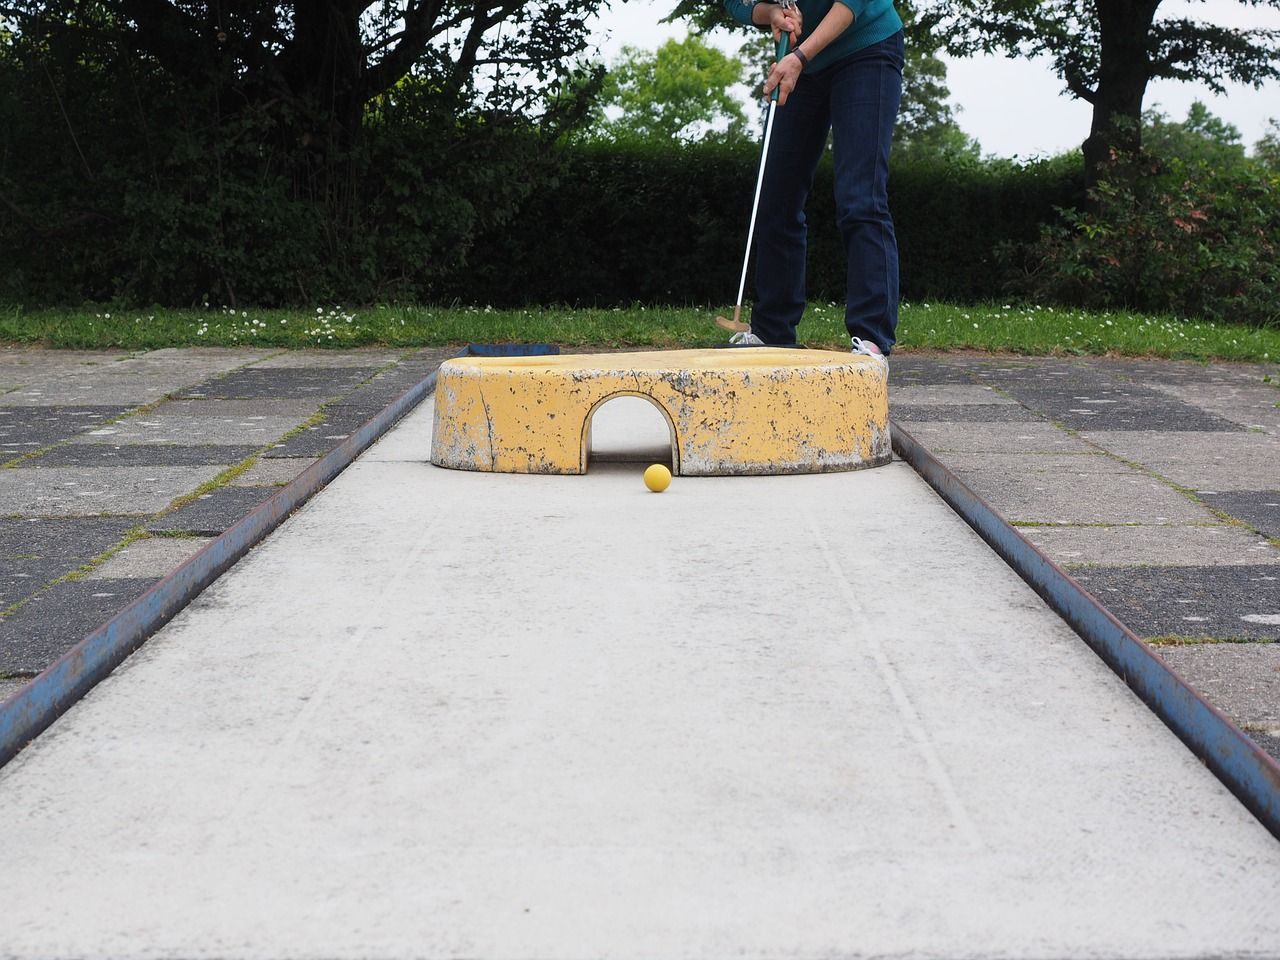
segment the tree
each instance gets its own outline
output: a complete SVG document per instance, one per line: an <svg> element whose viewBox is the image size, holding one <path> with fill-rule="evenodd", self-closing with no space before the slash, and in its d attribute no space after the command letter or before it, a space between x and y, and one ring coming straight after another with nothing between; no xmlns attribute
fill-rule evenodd
<svg viewBox="0 0 1280 960"><path fill-rule="evenodd" d="M220 0L0 0L0 25L14 30L0 50L0 264L0 294L41 300L122 298L150 302L284 303L313 298L427 296L444 275L464 262L477 236L504 223L556 160L547 142L581 118L599 77L575 75L575 56L589 44L583 20L598 7L594 0L287 0L276 5Z"/></svg>
<svg viewBox="0 0 1280 960"><path fill-rule="evenodd" d="M102 58L155 67L175 85L203 91L222 113L269 104L286 107L307 126L296 133L317 149L343 149L358 140L367 103L391 92L410 74L429 78L433 97L442 104L470 104L480 100L513 112L535 112L546 105L541 99L549 85L566 74L574 57L588 47L584 21L599 5L591 0L397 0L298 0L277 4L250 3L245 0L0 0L0 14L14 22L33 50L79 35L73 42Z"/></svg>
<svg viewBox="0 0 1280 960"><path fill-rule="evenodd" d="M719 127L729 137L745 136L748 119L732 89L744 81L743 61L728 56L694 34L683 41L669 40L653 52L625 46L620 59L605 77L601 101L602 109L615 108L620 114L603 122L602 129L611 136L674 140L694 140Z"/></svg>
<svg viewBox="0 0 1280 960"><path fill-rule="evenodd" d="M978 141L964 132L956 120L957 109L950 104L950 91L946 83L946 64L933 52L917 44L912 44L907 49L904 67L904 84L894 147L895 155L920 159L932 157L950 160L981 160L981 149Z"/></svg>
<svg viewBox="0 0 1280 960"><path fill-rule="evenodd" d="M1148 83L1154 79L1200 81L1221 94L1227 81L1257 85L1280 77L1280 31L1239 30L1184 18L1157 20L1159 0L919 0L921 28L934 32L954 55L999 52L1022 57L1047 56L1071 94L1093 105L1091 130L1083 145L1087 182L1092 185L1114 152L1133 154L1141 148L1143 101ZM1280 6L1280 0L1236 0L1251 6Z"/></svg>
<svg viewBox="0 0 1280 960"><path fill-rule="evenodd" d="M1268 122L1267 132L1254 145L1253 152L1256 159L1271 170L1280 173L1280 118L1271 118Z"/></svg>
<svg viewBox="0 0 1280 960"><path fill-rule="evenodd" d="M1216 116L1201 101L1195 101L1190 107L1185 122L1175 122L1156 109L1145 111L1143 115L1143 150L1162 160L1177 159L1190 165L1205 164L1218 168L1228 168L1245 163L1245 150L1239 129Z"/></svg>

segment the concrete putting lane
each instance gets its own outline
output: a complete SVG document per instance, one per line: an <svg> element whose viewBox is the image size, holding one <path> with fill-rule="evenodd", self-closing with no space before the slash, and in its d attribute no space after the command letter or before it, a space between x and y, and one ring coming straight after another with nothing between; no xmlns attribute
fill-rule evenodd
<svg viewBox="0 0 1280 960"><path fill-rule="evenodd" d="M1126 957L1273 956L1280 952L1280 845L903 463L853 474L676 480L664 495L647 493L636 464L599 463L585 478L456 473L426 465L431 414L428 402L221 580L0 773L0 816L9 827L0 878L0 956L28 958L321 958Z"/></svg>

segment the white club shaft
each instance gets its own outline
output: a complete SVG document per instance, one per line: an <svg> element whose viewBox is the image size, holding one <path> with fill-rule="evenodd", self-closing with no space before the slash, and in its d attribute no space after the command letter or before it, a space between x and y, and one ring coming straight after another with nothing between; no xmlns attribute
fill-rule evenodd
<svg viewBox="0 0 1280 960"><path fill-rule="evenodd" d="M739 288L736 303L735 320L742 305L746 280L763 181L777 101L774 99L770 101L766 123L760 166L750 220Z"/></svg>

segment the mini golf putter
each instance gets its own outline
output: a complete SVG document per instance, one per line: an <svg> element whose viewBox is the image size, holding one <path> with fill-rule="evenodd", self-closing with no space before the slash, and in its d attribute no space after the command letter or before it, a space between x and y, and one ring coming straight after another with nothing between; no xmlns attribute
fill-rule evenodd
<svg viewBox="0 0 1280 960"><path fill-rule="evenodd" d="M771 137L772 128L779 97L779 88L775 87L770 98L757 181L750 219L738 293L732 319L721 316L715 316L715 323L723 329L733 332L750 332L750 324L741 320L743 298L765 168ZM784 31L777 42L776 62L780 62L788 53L790 36ZM785 10L794 7L796 0L780 0L780 4Z"/></svg>

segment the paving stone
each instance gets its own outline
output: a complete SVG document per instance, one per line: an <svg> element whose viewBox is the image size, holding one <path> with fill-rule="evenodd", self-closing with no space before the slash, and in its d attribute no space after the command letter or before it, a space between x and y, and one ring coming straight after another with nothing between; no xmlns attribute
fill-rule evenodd
<svg viewBox="0 0 1280 960"><path fill-rule="evenodd" d="M1140 463L1171 481L1195 490L1273 489L1280 474L1280 438L1258 433L1214 433L1174 431L1158 432L1083 432L1082 438L1119 457Z"/></svg>
<svg viewBox="0 0 1280 960"><path fill-rule="evenodd" d="M890 402L890 416L907 423L919 421L984 423L1003 422L1044 422L1044 418L1018 404L926 404L916 405Z"/></svg>
<svg viewBox="0 0 1280 960"><path fill-rule="evenodd" d="M1208 643L1157 647L1156 652L1189 684L1226 713L1236 724L1280 729L1280 643Z"/></svg>
<svg viewBox="0 0 1280 960"><path fill-rule="evenodd" d="M1276 377L1280 372L1280 363L1260 363L1177 361L1131 358L1098 358L1090 361L1091 365L1116 376L1154 386L1178 383L1191 385L1237 383L1242 384L1263 382L1264 376Z"/></svg>
<svg viewBox="0 0 1280 960"><path fill-rule="evenodd" d="M41 378L29 382L23 389L0 398L0 406L17 405L42 405L73 402L120 403L131 407L158 400L172 392L205 380L212 376L268 356L271 351L246 349L193 348L179 350L169 349L146 352L104 363L50 368Z"/></svg>
<svg viewBox="0 0 1280 960"><path fill-rule="evenodd" d="M137 579L101 581L83 579L56 584L24 604L14 613L0 622L0 674L33 674L42 671L92 631L107 621L155 583L155 579Z"/></svg>
<svg viewBox="0 0 1280 960"><path fill-rule="evenodd" d="M1105 373L1088 363L1054 359L1040 359L1028 358L1020 362L1000 362L989 360L977 360L971 368L973 382L988 384L1009 390L1017 386L1039 386L1054 385L1065 390L1068 385L1079 388L1098 389L1114 385L1114 380Z"/></svg>
<svg viewBox="0 0 1280 960"><path fill-rule="evenodd" d="M122 445L129 444L155 444L172 446L181 444L242 446L250 443L256 448L272 443L305 421L307 417L287 417L259 416L240 418L149 414L123 420L111 425L91 430L74 438L73 443Z"/></svg>
<svg viewBox="0 0 1280 960"><path fill-rule="evenodd" d="M460 352L459 348L455 346L445 346L443 347L428 347L418 349L405 357L403 363L419 363L437 367L446 360L458 356Z"/></svg>
<svg viewBox="0 0 1280 960"><path fill-rule="evenodd" d="M969 424L932 421L917 421L910 424L909 433L934 454L957 452L1025 453L1095 453L1089 445L1046 422Z"/></svg>
<svg viewBox="0 0 1280 960"><path fill-rule="evenodd" d="M196 537L155 537L132 542L85 577L86 580L139 579L163 578L210 542L210 538Z"/></svg>
<svg viewBox="0 0 1280 960"><path fill-rule="evenodd" d="M151 444L110 445L103 443L82 443L78 444L64 444L20 464L18 469L38 469L68 466L156 466L221 465L225 468L242 461L261 448L251 445L210 444L194 446Z"/></svg>
<svg viewBox="0 0 1280 960"><path fill-rule="evenodd" d="M40 591L44 586L76 569L80 564L68 565L59 558L27 555L20 555L12 558L0 557L0 609L3 609Z"/></svg>
<svg viewBox="0 0 1280 960"><path fill-rule="evenodd" d="M223 398L203 399L172 399L156 407L154 413L159 416L179 416L197 418L228 419L249 421L255 418L270 417L285 419L307 419L319 409L320 404L311 399L267 398L248 399Z"/></svg>
<svg viewBox="0 0 1280 960"><path fill-rule="evenodd" d="M308 427L285 441L265 451L263 457L268 459L319 457L336 447L376 415L379 410L354 407L335 406L325 409L326 417L322 422Z"/></svg>
<svg viewBox="0 0 1280 960"><path fill-rule="evenodd" d="M1164 393L1138 385L1105 383L1100 377L1098 383L1090 385L1080 383L1054 384L1042 382L1009 385L1005 387L1012 396L1031 410L1041 413L1070 429L1109 430L1164 430L1228 432L1242 430L1240 425L1177 400Z"/></svg>
<svg viewBox="0 0 1280 960"><path fill-rule="evenodd" d="M404 363L391 370L379 375L369 382L330 404L330 408L340 406L351 406L380 411L422 381L438 368L438 364L418 363Z"/></svg>
<svg viewBox="0 0 1280 960"><path fill-rule="evenodd" d="M1073 576L1139 636L1178 636L1236 638L1280 641L1280 573L1273 565L1221 566L1097 567L1074 571Z"/></svg>
<svg viewBox="0 0 1280 960"><path fill-rule="evenodd" d="M1016 401L990 386L963 384L898 384L892 375L890 381L890 404L905 404L914 406L955 404L968 405L984 404L1001 405L1016 405Z"/></svg>
<svg viewBox="0 0 1280 960"><path fill-rule="evenodd" d="M29 453L48 445L68 439L122 414L131 408L120 406L87 405L83 406L48 406L17 408L0 407L0 458L7 459Z"/></svg>
<svg viewBox="0 0 1280 960"><path fill-rule="evenodd" d="M980 469L966 470L961 479L1007 520L1053 523L1137 523L1154 524L1211 522L1214 518L1208 511L1164 483L1138 471L1087 474L1009 473L1002 469Z"/></svg>
<svg viewBox="0 0 1280 960"><path fill-rule="evenodd" d="M48 583L73 571L119 542L137 521L117 518L90 519L0 519L0 609L33 594Z"/></svg>
<svg viewBox="0 0 1280 960"><path fill-rule="evenodd" d="M1201 491L1198 495L1208 504L1246 523L1266 537L1280 539L1280 490L1264 491L1233 491L1217 492Z"/></svg>
<svg viewBox="0 0 1280 960"><path fill-rule="evenodd" d="M378 348L361 348L341 351L308 349L284 351L252 365L253 370L343 368L359 367L376 369L395 362L405 354L405 350Z"/></svg>
<svg viewBox="0 0 1280 960"><path fill-rule="evenodd" d="M1216 383L1212 384L1153 384L1153 389L1232 421L1245 429L1262 429L1274 435L1280 433L1280 388L1266 383Z"/></svg>
<svg viewBox="0 0 1280 960"><path fill-rule="evenodd" d="M1235 565L1280 564L1280 549L1273 546L1265 539L1240 528L1223 524L1200 526L1141 525L1137 526L1064 526L1022 527L1019 532L1056 562L1069 568L1081 565L1157 565L1171 563L1205 565Z"/></svg>
<svg viewBox="0 0 1280 960"><path fill-rule="evenodd" d="M0 470L0 516L59 517L79 517L109 514L132 515L151 515L165 508L176 498L215 478L225 468L219 465L198 466L86 467L54 467L37 470Z"/></svg>
<svg viewBox="0 0 1280 960"><path fill-rule="evenodd" d="M227 486L212 491L171 513L151 520L147 525L148 532L182 532L205 536L216 536L232 526L262 502L278 492L278 487L237 487Z"/></svg>
<svg viewBox="0 0 1280 960"><path fill-rule="evenodd" d="M99 554L120 540L137 523L125 518L32 519L0 519L0 558L8 560L27 554L60 558L72 564L72 568Z"/></svg>
<svg viewBox="0 0 1280 960"><path fill-rule="evenodd" d="M371 366L351 366L345 367L262 369L255 367L236 371L223 377L193 386L185 390L182 395L191 398L315 398L318 404L350 392L379 369Z"/></svg>
<svg viewBox="0 0 1280 960"><path fill-rule="evenodd" d="M942 360L895 354L891 361L891 380L894 385L937 385L942 384L973 385L974 379L966 369L953 363Z"/></svg>
<svg viewBox="0 0 1280 960"><path fill-rule="evenodd" d="M74 371L82 368L109 364L133 355L127 350L89 350L57 349L19 345L2 345L0 349L0 378L22 382L30 382L63 371Z"/></svg>
<svg viewBox="0 0 1280 960"><path fill-rule="evenodd" d="M1061 454L1032 452L1020 453L947 451L938 455L943 463L963 480L967 470L1002 471L1010 475L1058 473L1080 476L1095 474L1129 474L1133 468L1127 464L1096 449L1088 448L1082 451Z"/></svg>
<svg viewBox="0 0 1280 960"><path fill-rule="evenodd" d="M168 388L139 376L125 377L97 378L41 384L37 386L25 386L0 397L0 408L38 408L54 404L91 403L114 404L130 409L160 400L170 392Z"/></svg>
<svg viewBox="0 0 1280 960"><path fill-rule="evenodd" d="M286 484L290 482L315 462L315 458L264 458L260 459L250 468L230 481L230 485L260 487Z"/></svg>

